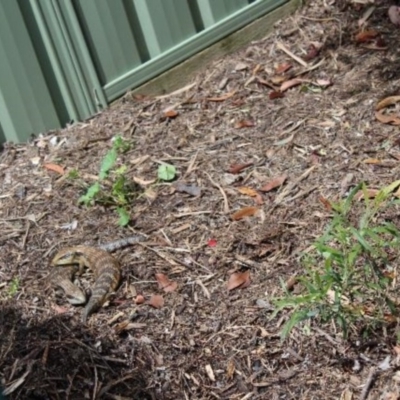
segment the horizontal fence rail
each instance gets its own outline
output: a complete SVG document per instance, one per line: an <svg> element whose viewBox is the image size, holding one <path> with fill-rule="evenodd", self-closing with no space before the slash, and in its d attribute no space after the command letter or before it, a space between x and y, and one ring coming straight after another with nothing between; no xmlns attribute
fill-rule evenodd
<svg viewBox="0 0 400 400"><path fill-rule="evenodd" d="M284 3L289 0L17 0L13 1L0 1L0 142L11 141L19 142L27 140L31 135L63 127L67 123L85 119L106 107L111 102L129 90L139 86Z"/></svg>

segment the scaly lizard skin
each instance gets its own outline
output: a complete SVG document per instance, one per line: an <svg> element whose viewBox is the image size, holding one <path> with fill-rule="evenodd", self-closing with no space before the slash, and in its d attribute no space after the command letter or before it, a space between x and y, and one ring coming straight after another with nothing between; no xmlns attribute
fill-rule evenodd
<svg viewBox="0 0 400 400"><path fill-rule="evenodd" d="M72 283L72 279L76 273L82 274L85 267L89 268L94 272L95 283L92 290L92 294L84 310L82 320L85 324L88 317L103 305L110 293L114 292L118 286L120 279L120 266L118 261L107 252L112 251L144 240L145 236L134 236L128 238L119 240L111 243L99 246L99 248L81 245L65 248L59 251L51 261L51 266L64 268L55 268L50 275L50 281L53 285L61 287L66 294L68 301L74 305L86 303L86 295L79 287Z"/></svg>

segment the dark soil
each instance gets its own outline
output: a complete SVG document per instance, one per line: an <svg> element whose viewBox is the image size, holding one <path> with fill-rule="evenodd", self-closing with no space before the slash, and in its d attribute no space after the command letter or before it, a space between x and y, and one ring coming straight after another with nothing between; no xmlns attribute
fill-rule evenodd
<svg viewBox="0 0 400 400"><path fill-rule="evenodd" d="M385 97L399 94L400 84L399 30L387 18L388 2L361 4L349 2L313 1L291 17L277 23L273 34L199 72L192 84L176 94L147 99L129 94L93 119L50 133L21 145L7 144L0 156L0 296L0 377L11 399L341 399L359 398L372 370L390 355L390 369L373 374L368 399L398 399L398 357L394 351L396 337L392 331L379 332L366 340L362 336L345 341L334 324L321 325L313 321L308 332L297 326L286 341L280 341L280 332L289 315L285 312L272 319L272 297L282 294L281 283L303 270L298 257L322 232L332 217L321 198L337 201L361 180L378 189L400 178L399 127L376 120L375 105ZM124 280L111 302L91 317L87 326L81 324L82 308L74 307L48 284L49 262L57 250L67 245L86 244L96 246L136 233L147 233L149 241L114 252L122 266ZM77 200L95 180L102 160L117 133L132 144L131 149L118 158L118 166L127 165L127 177L138 184L136 198L130 203L131 222L128 229L119 227L113 206L96 205L84 208ZM174 183L156 183L158 165L164 161L177 167L179 181L201 188L201 195L194 196L177 190ZM272 85L280 86L279 75L308 80L285 91L282 98L271 99ZM288 175L282 187L251 197L239 191L240 186L256 190L281 175ZM227 291L227 281L233 272L250 269L250 286ZM179 285L174 292L164 292L158 285L154 274L163 273ZM162 295L166 304L159 308L135 302L140 294L147 300L154 294ZM233 213L245 207L258 207L256 215L237 220L232 219ZM375 30L379 36L363 43L355 36L363 30ZM370 6L376 7L362 29L358 23ZM252 163L238 174L228 173L232 165ZM302 65L280 48L280 43L297 57L309 59ZM51 163L64 167L64 175L44 166ZM293 67L281 75L276 71L288 62ZM175 117L166 117L166 108L180 113ZM79 178L68 179L70 170L78 170ZM81 281L91 283L89 273Z"/></svg>

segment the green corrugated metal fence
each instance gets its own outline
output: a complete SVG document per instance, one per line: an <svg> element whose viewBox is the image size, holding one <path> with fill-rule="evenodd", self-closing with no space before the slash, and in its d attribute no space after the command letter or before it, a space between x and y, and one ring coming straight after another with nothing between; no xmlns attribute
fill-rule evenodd
<svg viewBox="0 0 400 400"><path fill-rule="evenodd" d="M125 92L142 84L266 13L287 2L287 0L2 0L0 4L0 141L25 141L30 135L62 127L67 122L85 119L102 109Z"/></svg>

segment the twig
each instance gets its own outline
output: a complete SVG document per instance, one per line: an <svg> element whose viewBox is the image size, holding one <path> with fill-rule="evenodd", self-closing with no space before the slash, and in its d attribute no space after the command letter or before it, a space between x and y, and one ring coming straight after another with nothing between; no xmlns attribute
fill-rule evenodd
<svg viewBox="0 0 400 400"><path fill-rule="evenodd" d="M22 245L22 249L24 249L26 244L26 242L29 232L31 226L31 222L28 220L27 219L26 227L26 231L23 238Z"/></svg>
<svg viewBox="0 0 400 400"><path fill-rule="evenodd" d="M70 382L68 387L66 391L66 400L69 400L74 380L79 370L79 366L74 372L72 375L71 379L70 377Z"/></svg>
<svg viewBox="0 0 400 400"><path fill-rule="evenodd" d="M94 384L93 395L93 400L96 400L97 396L98 389L98 376L97 367L95 363L94 368L95 380Z"/></svg>
<svg viewBox="0 0 400 400"><path fill-rule="evenodd" d="M293 182L288 185L276 198L274 202L276 204L280 204L287 195L303 180L309 176L312 171L317 167L314 165L307 170L299 177Z"/></svg>
<svg viewBox="0 0 400 400"><path fill-rule="evenodd" d="M185 92L186 91L187 91L194 87L197 83L198 82L194 82L194 83L189 84L177 90L172 92L165 95L157 96L155 98L156 100L160 100L175 96Z"/></svg>
<svg viewBox="0 0 400 400"><path fill-rule="evenodd" d="M193 212L188 212L179 214L175 214L174 216L175 218L179 218L188 216L197 215L206 214L210 214L213 212L211 211L195 211Z"/></svg>
<svg viewBox="0 0 400 400"><path fill-rule="evenodd" d="M325 58L322 58L319 62L307 68L300 71L293 76L296 77L306 74L306 73L316 69L320 66L325 62Z"/></svg>
<svg viewBox="0 0 400 400"><path fill-rule="evenodd" d="M298 198L305 196L309 194L315 190L318 189L319 186L317 185L312 187L301 191L292 197L288 199L287 199L286 203L288 203Z"/></svg>
<svg viewBox="0 0 400 400"><path fill-rule="evenodd" d="M365 383L362 391L360 396L360 400L366 400L373 381L374 380L376 375L377 369L376 367L371 367L366 383Z"/></svg>
<svg viewBox="0 0 400 400"><path fill-rule="evenodd" d="M103 398L101 397L105 394L114 386L129 379L133 379L135 376L135 374L134 373L130 373L125 376L119 379L115 380L111 382L100 390L98 398Z"/></svg>
<svg viewBox="0 0 400 400"><path fill-rule="evenodd" d="M226 194L220 185L215 182L207 172L204 173L208 176L208 177L210 181L213 186L218 188L220 191L223 197L224 201L224 211L227 215L230 211L228 199Z"/></svg>
<svg viewBox="0 0 400 400"><path fill-rule="evenodd" d="M193 171L194 167L194 165L196 161L198 154L198 150L195 155L192 158L188 166L186 171L183 176L183 178L185 178Z"/></svg>
<svg viewBox="0 0 400 400"><path fill-rule="evenodd" d="M308 67L308 63L306 62L302 59L293 54L292 52L285 47L283 43L279 42L277 43L277 47L283 51L292 58L300 64L305 67Z"/></svg>

